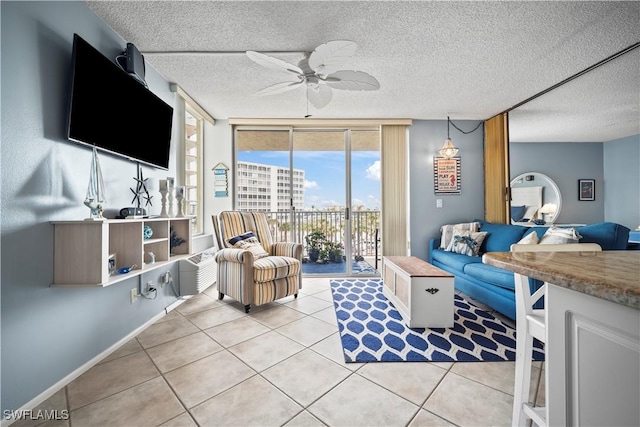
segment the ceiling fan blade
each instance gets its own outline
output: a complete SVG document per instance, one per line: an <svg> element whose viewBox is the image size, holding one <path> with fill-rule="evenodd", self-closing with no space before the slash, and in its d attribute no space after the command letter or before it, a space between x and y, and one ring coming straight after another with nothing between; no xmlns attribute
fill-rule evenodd
<svg viewBox="0 0 640 427"><path fill-rule="evenodd" d="M247 51L246 54L249 58L258 64L272 70L289 73L293 73L297 75L303 74L303 71L297 66L276 58L258 52L252 51Z"/></svg>
<svg viewBox="0 0 640 427"><path fill-rule="evenodd" d="M308 62L310 67L318 74L324 76L328 75L340 69L347 59L353 56L357 48L357 43L350 41L338 40L336 41L330 41L317 47L311 54Z"/></svg>
<svg viewBox="0 0 640 427"><path fill-rule="evenodd" d="M296 88L304 82L298 81L296 82L284 82L275 84L267 87L255 93L255 95L261 96L268 95L272 95L286 92L292 90Z"/></svg>
<svg viewBox="0 0 640 427"><path fill-rule="evenodd" d="M332 92L331 88L323 84L321 84L314 88L307 85L307 92L308 100L315 108L320 109L324 107L331 101L332 97Z"/></svg>
<svg viewBox="0 0 640 427"><path fill-rule="evenodd" d="M370 91L380 89L380 84L376 78L367 73L360 71L341 70L333 73L328 76L325 81L328 85L336 89L347 90Z"/></svg>

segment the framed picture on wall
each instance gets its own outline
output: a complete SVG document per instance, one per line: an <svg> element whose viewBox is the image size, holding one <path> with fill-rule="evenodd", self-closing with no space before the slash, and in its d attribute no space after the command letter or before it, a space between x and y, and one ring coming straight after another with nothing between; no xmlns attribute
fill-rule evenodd
<svg viewBox="0 0 640 427"><path fill-rule="evenodd" d="M436 195L443 194L461 194L461 161L459 156L449 158L439 157L434 157L434 189Z"/></svg>
<svg viewBox="0 0 640 427"><path fill-rule="evenodd" d="M578 182L578 201L595 201L595 179L579 179Z"/></svg>

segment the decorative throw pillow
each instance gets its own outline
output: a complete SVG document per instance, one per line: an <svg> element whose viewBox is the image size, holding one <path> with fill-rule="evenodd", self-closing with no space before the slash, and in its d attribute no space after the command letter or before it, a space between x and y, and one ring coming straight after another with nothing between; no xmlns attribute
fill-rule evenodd
<svg viewBox="0 0 640 427"><path fill-rule="evenodd" d="M535 231L534 231L524 236L519 242L518 240L517 244L530 244L534 245L539 243L540 239Z"/></svg>
<svg viewBox="0 0 640 427"><path fill-rule="evenodd" d="M562 228L554 226L551 226L545 233L539 243L540 244L559 244L574 243L578 243L581 237L578 233L575 228Z"/></svg>
<svg viewBox="0 0 640 427"><path fill-rule="evenodd" d="M536 206L527 206L520 220L522 222L532 222L537 216L538 207Z"/></svg>
<svg viewBox="0 0 640 427"><path fill-rule="evenodd" d="M252 232L247 232L229 239L228 242L233 247L250 251L253 255L255 259L263 258L270 255L266 252L258 240Z"/></svg>
<svg viewBox="0 0 640 427"><path fill-rule="evenodd" d="M521 205L519 206L511 206L511 218L512 220L517 222L521 221L524 217L526 207L525 205Z"/></svg>
<svg viewBox="0 0 640 427"><path fill-rule="evenodd" d="M461 234L468 232L477 232L480 227L480 222L472 222L468 223L449 224L441 226L441 236L440 249L446 249L449 245L453 237L454 233Z"/></svg>
<svg viewBox="0 0 640 427"><path fill-rule="evenodd" d="M461 234L454 234L454 235L449 245L445 250L451 252L472 256L479 256L480 248L488 232L478 232L468 231Z"/></svg>

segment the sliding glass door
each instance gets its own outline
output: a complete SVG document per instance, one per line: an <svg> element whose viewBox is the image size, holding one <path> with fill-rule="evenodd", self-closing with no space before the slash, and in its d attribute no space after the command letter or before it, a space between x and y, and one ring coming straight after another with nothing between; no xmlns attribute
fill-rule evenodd
<svg viewBox="0 0 640 427"><path fill-rule="evenodd" d="M235 129L235 164L236 186L235 201L236 209L268 212L273 233L277 241L295 241L304 245L303 274L330 276L355 275L376 275L379 247L380 201L380 168L379 133L377 129L326 129L280 128L258 129L239 127Z"/></svg>

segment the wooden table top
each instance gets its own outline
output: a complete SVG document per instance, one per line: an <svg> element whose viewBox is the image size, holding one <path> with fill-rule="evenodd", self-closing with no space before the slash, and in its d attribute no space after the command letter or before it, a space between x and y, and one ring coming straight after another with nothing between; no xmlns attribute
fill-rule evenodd
<svg viewBox="0 0 640 427"><path fill-rule="evenodd" d="M628 306L640 310L640 251L629 250L630 251L574 252L491 252L483 255L483 262L487 264L579 292Z"/></svg>
<svg viewBox="0 0 640 427"><path fill-rule="evenodd" d="M436 267L421 259L413 256L383 256L383 262L386 261L393 263L411 277L453 277L453 275Z"/></svg>

